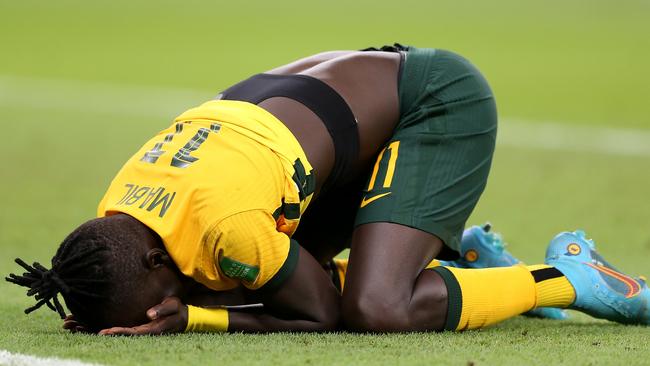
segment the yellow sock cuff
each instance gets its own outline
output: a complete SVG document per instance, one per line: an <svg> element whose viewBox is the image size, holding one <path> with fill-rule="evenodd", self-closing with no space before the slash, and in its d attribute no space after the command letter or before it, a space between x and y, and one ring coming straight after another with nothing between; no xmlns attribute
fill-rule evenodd
<svg viewBox="0 0 650 366"><path fill-rule="evenodd" d="M445 329L452 330L462 330L480 328L493 324L532 309L535 304L536 294L534 283L529 271L523 266L476 269L464 269L449 267L437 267L433 268L443 279L447 287L449 305Z"/></svg>
<svg viewBox="0 0 650 366"><path fill-rule="evenodd" d="M202 308L188 305L188 321L185 332L224 332L228 330L229 321L228 310L224 308Z"/></svg>
<svg viewBox="0 0 650 366"><path fill-rule="evenodd" d="M565 308L572 304L575 300L575 290L566 277L554 267L546 265L533 265L526 267L531 273L535 281L537 296L535 307L556 307Z"/></svg>

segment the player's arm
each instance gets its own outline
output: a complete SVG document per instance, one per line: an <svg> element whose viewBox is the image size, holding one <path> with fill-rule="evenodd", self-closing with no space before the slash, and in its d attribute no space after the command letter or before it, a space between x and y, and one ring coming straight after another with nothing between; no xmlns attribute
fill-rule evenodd
<svg viewBox="0 0 650 366"><path fill-rule="evenodd" d="M234 309L228 311L229 319L228 331L258 332L275 331L320 331L335 330L339 320L339 300L340 296L330 278L319 263L303 248L299 247L298 260L294 271L278 289L268 294L263 292L253 294L254 298L259 298L264 307L255 311Z"/></svg>
<svg viewBox="0 0 650 366"><path fill-rule="evenodd" d="M217 228L218 265L220 271L224 276L237 280L248 290L247 298L252 302L263 303L263 308L254 311L235 309L221 310L221 318L225 318L224 310L228 312L228 331L241 332L292 331L322 331L334 329L338 323L339 313L339 295L330 278L319 263L294 240L276 229L276 221L271 212L260 210L250 210L221 221ZM196 309L190 307L188 315L188 330L203 330L203 327L194 327ZM211 320L200 316L198 322ZM218 309L215 319L220 318ZM218 328L213 330L225 330Z"/></svg>

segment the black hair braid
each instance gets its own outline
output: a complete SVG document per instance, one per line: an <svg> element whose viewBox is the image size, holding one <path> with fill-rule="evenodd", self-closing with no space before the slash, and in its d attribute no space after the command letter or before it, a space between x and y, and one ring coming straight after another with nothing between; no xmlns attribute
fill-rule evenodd
<svg viewBox="0 0 650 366"><path fill-rule="evenodd" d="M46 304L51 309L55 311L60 315L62 319L66 316L62 306L59 301L57 296L59 292L66 292L70 290L61 280L56 272L52 270L48 270L37 262L31 266L19 258L15 258L15 262L28 271L21 276L16 275L12 273L4 279L10 282L24 287L28 287L27 296L35 296L37 302L34 306L30 307L25 310L26 315Z"/></svg>
<svg viewBox="0 0 650 366"><path fill-rule="evenodd" d="M108 249L104 246L91 245L76 249L73 255L69 255L71 243L74 239L65 241L52 261L52 268L48 269L36 261L31 266L21 259L16 257L15 262L27 271L20 276L12 273L5 279L9 282L28 288L27 296L35 296L36 304L26 309L24 313L28 314L46 305L52 310L58 313L63 320L66 316L65 310L58 298L60 294L76 303L80 304L79 297L94 298L103 298L101 291L97 291L97 287L107 284L107 279L96 276L88 276L88 268L103 262L102 253Z"/></svg>

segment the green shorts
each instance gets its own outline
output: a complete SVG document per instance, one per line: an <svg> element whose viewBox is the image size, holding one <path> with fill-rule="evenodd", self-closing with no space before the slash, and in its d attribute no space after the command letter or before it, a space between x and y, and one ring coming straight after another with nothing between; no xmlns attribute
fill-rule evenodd
<svg viewBox="0 0 650 366"><path fill-rule="evenodd" d="M461 237L466 221L474 208L486 185L495 146L497 127L497 115L494 97L488 83L476 68L465 59L449 51L408 47L399 84L400 119L392 137L379 155L371 175L368 180L354 226L375 222L392 222L423 230L440 238L446 244L438 259L452 259L458 257Z"/></svg>

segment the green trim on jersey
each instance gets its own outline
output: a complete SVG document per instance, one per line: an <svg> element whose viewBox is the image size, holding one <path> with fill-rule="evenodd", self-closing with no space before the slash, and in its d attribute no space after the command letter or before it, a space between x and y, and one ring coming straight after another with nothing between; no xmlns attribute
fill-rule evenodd
<svg viewBox="0 0 650 366"><path fill-rule="evenodd" d="M276 290L292 275L295 270L297 266L299 255L299 251L300 247L296 240L290 239L289 251L287 257L287 258L282 266L274 276L265 284L258 290L269 292L272 292Z"/></svg>

